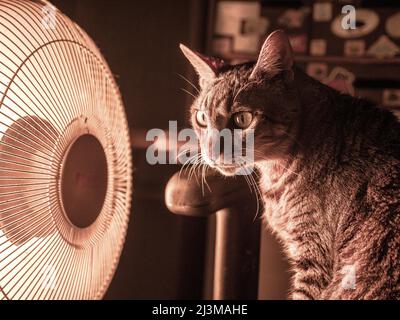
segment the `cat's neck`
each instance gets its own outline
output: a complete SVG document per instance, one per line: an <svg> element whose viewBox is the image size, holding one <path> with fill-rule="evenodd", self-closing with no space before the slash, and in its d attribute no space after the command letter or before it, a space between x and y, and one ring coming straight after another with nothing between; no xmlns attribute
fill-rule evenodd
<svg viewBox="0 0 400 320"><path fill-rule="evenodd" d="M289 186L299 175L298 171L299 169L299 163L298 159L290 157L291 158L283 159L267 160L258 162L256 166L258 170L261 174L260 180L260 184L264 192L271 191L276 195L283 191L285 187Z"/></svg>
<svg viewBox="0 0 400 320"><path fill-rule="evenodd" d="M276 191L289 186L301 176L311 163L319 162L323 171L322 163L331 161L331 159L325 157L321 157L321 152L325 150L328 155L331 148L334 148L333 142L328 140L327 137L335 135L335 108L337 104L341 104L341 100L347 98L335 90L317 81L309 76L297 67L295 70L294 84L297 89L300 101L301 117L296 125L296 132L293 132L294 139L288 153L284 158L274 159L259 162L257 166L262 175L260 180L263 190L271 190ZM339 138L335 143L341 143ZM314 165L313 171L318 170Z"/></svg>
<svg viewBox="0 0 400 320"><path fill-rule="evenodd" d="M313 78L305 73L301 68L295 67L294 70L294 81L295 85L298 89L298 93L303 103L310 104L317 104L321 101L325 101L327 98L326 94L328 94L329 98L333 98L336 96L340 96L340 93L328 86ZM322 92L325 95L321 95Z"/></svg>
<svg viewBox="0 0 400 320"><path fill-rule="evenodd" d="M300 102L301 114L298 131L296 135L296 143L294 152L296 157L301 156L308 161L313 161L319 158L322 151L330 152L329 150L336 147L335 144L342 144L346 142L345 132L338 127L345 126L349 118L348 114L352 112L352 105L358 100L343 94L314 79L301 70L296 68L294 84L296 86ZM354 135L354 132L349 133Z"/></svg>

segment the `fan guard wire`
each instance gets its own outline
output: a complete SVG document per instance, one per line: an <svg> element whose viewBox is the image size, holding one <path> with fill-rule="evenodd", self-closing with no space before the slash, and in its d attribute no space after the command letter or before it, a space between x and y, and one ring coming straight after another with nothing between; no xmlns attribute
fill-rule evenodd
<svg viewBox="0 0 400 320"><path fill-rule="evenodd" d="M56 11L56 25L54 29L44 27L43 7L51 5L44 1L12 0L0 0L0 299L98 299L103 297L117 266L125 238L129 217L131 197L131 156L128 127L123 105L118 88L107 64L96 46L86 33L60 12ZM107 188L103 206L96 220L88 227L80 228L72 224L65 212L62 202L61 187L63 164L72 144L82 135L91 135L101 142L107 162Z"/></svg>

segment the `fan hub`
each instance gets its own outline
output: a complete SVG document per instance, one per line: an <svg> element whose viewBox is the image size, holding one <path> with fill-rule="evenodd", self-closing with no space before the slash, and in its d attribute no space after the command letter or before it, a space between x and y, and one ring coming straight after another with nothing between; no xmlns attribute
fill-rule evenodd
<svg viewBox="0 0 400 320"><path fill-rule="evenodd" d="M63 167L61 183L61 193L62 203L67 217L72 224L79 228L85 228L90 226L98 217L102 209L107 189L107 162L103 147L99 141L94 135L86 134L79 137L71 146L66 154Z"/></svg>

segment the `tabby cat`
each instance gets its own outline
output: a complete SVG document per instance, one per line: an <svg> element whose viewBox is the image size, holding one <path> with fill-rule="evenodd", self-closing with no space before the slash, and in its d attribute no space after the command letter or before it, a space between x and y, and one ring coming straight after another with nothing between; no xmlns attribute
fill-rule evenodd
<svg viewBox="0 0 400 320"><path fill-rule="evenodd" d="M400 299L400 123L390 111L378 107L367 101L342 94L308 76L294 65L292 50L287 37L283 31L278 30L272 33L264 42L256 62L237 65L228 65L217 59L203 56L181 45L181 49L199 75L201 91L191 107L192 124L200 139L201 152L206 163L226 175L234 175L239 168L234 164L224 164L222 156L218 162L208 158L209 141L203 133L211 129L236 128L254 131L254 164L259 174L259 185L262 195L267 223L282 242L295 272L292 280L291 299Z"/></svg>

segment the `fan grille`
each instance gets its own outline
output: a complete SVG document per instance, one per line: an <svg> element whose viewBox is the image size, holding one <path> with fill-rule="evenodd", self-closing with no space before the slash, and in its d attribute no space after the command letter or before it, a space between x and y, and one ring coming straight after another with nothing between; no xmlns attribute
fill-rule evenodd
<svg viewBox="0 0 400 320"><path fill-rule="evenodd" d="M55 10L55 23L51 28L46 25L51 5L45 1L9 0L0 0L0 299L88 299L101 298L108 286L117 265L124 241L129 217L131 186L131 159L128 128L123 105L117 86L107 64L91 39L75 24L60 12ZM70 150L79 139L85 136L92 136L102 147L106 161L105 177L97 177L95 168L89 172L88 166L77 166L69 182L69 191L75 182L77 195L88 194L87 199L80 208L83 216L93 200L101 179L105 178L104 200L98 213L90 222L82 225L71 220L68 211L74 198L64 194L68 188L63 187L63 174Z"/></svg>

